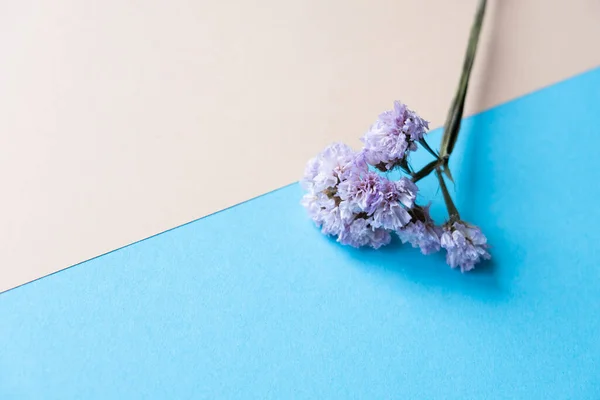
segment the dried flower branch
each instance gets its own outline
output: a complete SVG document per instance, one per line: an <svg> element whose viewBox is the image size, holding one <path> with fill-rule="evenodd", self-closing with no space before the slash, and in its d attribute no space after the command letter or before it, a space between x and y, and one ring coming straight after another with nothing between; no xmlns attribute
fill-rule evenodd
<svg viewBox="0 0 600 400"><path fill-rule="evenodd" d="M425 139L429 123L398 100L394 104L394 108L381 114L362 139L365 147L357 153L345 144L336 143L329 146L307 164L302 184L307 192L301 201L324 234L336 236L338 242L356 247L369 246L376 249L391 242L391 233L396 233L403 242L419 248L423 254L430 254L445 248L447 263L453 268L459 267L464 272L473 269L476 263L489 258L487 239L479 228L461 220L459 212L453 201L445 181L444 174L452 181L452 176L448 167L448 161L458 138L470 76L474 61L486 5L486 0L480 0L471 32L459 85L445 124L439 154L431 148ZM429 206L424 207L415 203L418 190L416 183L435 171L449 216L448 222L438 227L429 215ZM410 153L418 150L418 143L435 159L415 173L409 162ZM409 176L394 182L374 171L386 172L398 168Z"/></svg>

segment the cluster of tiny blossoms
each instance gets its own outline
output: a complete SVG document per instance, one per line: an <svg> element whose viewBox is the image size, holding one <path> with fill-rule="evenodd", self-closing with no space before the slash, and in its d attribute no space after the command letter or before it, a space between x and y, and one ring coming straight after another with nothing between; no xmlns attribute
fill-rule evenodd
<svg viewBox="0 0 600 400"><path fill-rule="evenodd" d="M463 221L450 221L438 227L430 217L428 208L415 203L418 189L411 179L404 177L397 181L393 181L379 174L374 170L387 171L399 166L407 165L407 158L410 152L417 150L417 143L422 140L428 128L427 122L400 102L395 102L394 109L383 113L363 137L364 149L357 151L342 143L333 143L308 162L301 184L307 192L301 201L315 223L319 226L324 234L337 237L339 243L356 247L369 246L376 249L390 243L392 234L398 235L401 241L419 248L423 254L432 254L443 248L447 251L447 262L452 268L459 267L463 271L471 270L480 260L490 258L485 237L480 229Z"/></svg>
<svg viewBox="0 0 600 400"><path fill-rule="evenodd" d="M407 108L405 104L395 101L393 110L382 113L363 138L364 146L363 152L367 161L372 165L383 171L390 170L406 161L409 151L417 151L417 142L423 138L428 129L428 122L419 117L415 112Z"/></svg>

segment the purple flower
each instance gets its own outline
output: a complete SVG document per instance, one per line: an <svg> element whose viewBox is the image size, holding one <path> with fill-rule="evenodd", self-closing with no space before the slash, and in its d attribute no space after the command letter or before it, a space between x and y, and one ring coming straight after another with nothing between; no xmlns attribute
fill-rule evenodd
<svg viewBox="0 0 600 400"><path fill-rule="evenodd" d="M307 210L310 217L321 229L324 234L333 235L338 235L351 220L349 219L344 220L340 209L334 198L330 198L322 192L318 193L307 193L302 199L301 203Z"/></svg>
<svg viewBox="0 0 600 400"><path fill-rule="evenodd" d="M413 206L418 188L407 178L394 182L369 170L362 153L357 153L347 146L334 143L309 162L306 168L302 184L307 191L301 202L314 222L319 226L324 234L336 236L340 243L358 247L367 245L377 249L391 241L390 231L402 228L411 220L411 216L407 210Z"/></svg>
<svg viewBox="0 0 600 400"><path fill-rule="evenodd" d="M485 259L490 259L491 257L487 250L488 246L486 237L478 227L460 221L444 227L444 231L441 237L441 246L447 250L447 263L453 268L460 267L462 272L472 270L477 263Z"/></svg>
<svg viewBox="0 0 600 400"><path fill-rule="evenodd" d="M348 245L355 247L361 247L367 245L376 249L382 246L390 243L391 239L390 233L384 229L380 228L373 228L370 219L357 218L339 234L338 240L341 244Z"/></svg>
<svg viewBox="0 0 600 400"><path fill-rule="evenodd" d="M340 183L338 187L338 194L342 200L355 206L356 211L372 214L381 203L383 199L383 194L381 190L385 179L376 173L369 171L361 177L356 175Z"/></svg>
<svg viewBox="0 0 600 400"><path fill-rule="evenodd" d="M352 175L359 175L368 171L368 166L364 160L364 156L355 152L352 148L342 143L334 143L326 148L318 155L307 163L301 184L306 190L316 192L322 191L334 187L341 181Z"/></svg>
<svg viewBox="0 0 600 400"><path fill-rule="evenodd" d="M411 216L405 207L412 208L418 190L415 184L403 176L400 181L395 182L384 178L381 183L381 201L373 213L373 221L374 227L397 231L410 222Z"/></svg>
<svg viewBox="0 0 600 400"><path fill-rule="evenodd" d="M415 205L413 209L410 211L412 218L411 222L401 229L397 233L403 243L409 242L414 248L419 247L422 253L426 255L436 252L440 250L440 238L442 234L441 228L435 225L434 221L430 218L429 211L429 206L423 207Z"/></svg>
<svg viewBox="0 0 600 400"><path fill-rule="evenodd" d="M389 170L404 161L409 151L414 151L417 149L416 142L423 138L428 129L428 122L423 119L405 105L395 100L393 110L382 113L363 138L364 146L363 151L367 162L381 170Z"/></svg>

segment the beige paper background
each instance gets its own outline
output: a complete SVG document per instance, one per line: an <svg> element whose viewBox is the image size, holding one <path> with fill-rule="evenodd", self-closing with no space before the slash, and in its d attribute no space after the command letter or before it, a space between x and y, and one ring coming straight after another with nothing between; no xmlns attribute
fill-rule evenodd
<svg viewBox="0 0 600 400"><path fill-rule="evenodd" d="M305 160L333 140L343 140L358 145L358 139L375 117L398 97L438 127L442 123L457 81L476 0L373 0L233 1L14 0L0 2L0 285L2 291L293 182L301 175ZM596 0L490 0L467 113L476 112L599 65L600 3Z"/></svg>

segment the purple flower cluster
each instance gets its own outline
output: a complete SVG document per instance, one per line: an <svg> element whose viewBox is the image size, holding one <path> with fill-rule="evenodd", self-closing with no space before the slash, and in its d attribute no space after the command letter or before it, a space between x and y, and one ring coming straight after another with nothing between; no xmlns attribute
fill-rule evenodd
<svg viewBox="0 0 600 400"><path fill-rule="evenodd" d="M453 268L460 267L462 272L473 270L475 264L482 260L486 260L492 258L488 252L487 238L478 227L470 225L462 221L448 224L444 228L444 232L441 237L441 246L447 250L447 263Z"/></svg>
<svg viewBox="0 0 600 400"><path fill-rule="evenodd" d="M355 247L369 246L376 249L390 243L392 233L397 234L403 243L409 243L424 254L434 253L443 248L447 251L447 263L453 268L459 267L464 272L473 269L475 264L490 257L486 238L479 228L468 224L455 217L441 227L435 224L429 213L429 206L419 206L415 202L418 189L413 181L403 176L399 181L392 181L374 171L370 166L382 171L387 171L397 166L405 166L408 152L417 150L417 144L428 130L427 122L400 102L395 102L393 110L382 113L363 139L364 147L359 153L343 143L333 143L308 162L301 184L307 192L301 201L311 217L324 234L337 237L338 242Z"/></svg>
<svg viewBox="0 0 600 400"><path fill-rule="evenodd" d="M435 225L434 221L430 218L429 211L429 206L423 207L416 205L411 212L413 217L411 222L403 229L398 232L398 235L403 243L409 243L416 248L420 248L421 252L426 255L439 251L441 246L440 239L442 235L442 229Z"/></svg>
<svg viewBox="0 0 600 400"><path fill-rule="evenodd" d="M378 248L389 243L391 239L390 233L401 229L410 222L411 216L408 211L413 206L417 191L416 185L406 178L396 181L392 181L369 170L364 160L364 154L355 152L345 144L335 143L327 148L308 163L302 183L307 192L301 201L308 211L310 216L325 234L337 236L338 242L356 247L367 246Z"/></svg>
<svg viewBox="0 0 600 400"><path fill-rule="evenodd" d="M392 169L396 166L401 164L406 158L409 152L417 150L416 142L423 138L428 129L428 122L423 119L405 105L397 101L395 101L393 110L383 112L362 139L364 143L364 151L366 159L368 163L383 171Z"/></svg>

